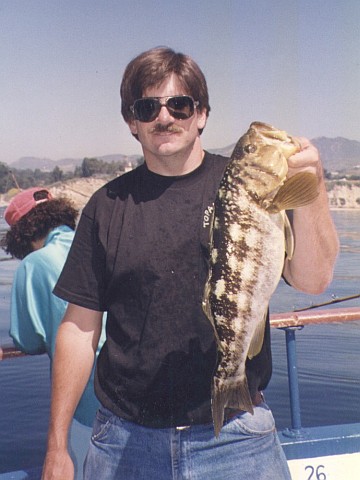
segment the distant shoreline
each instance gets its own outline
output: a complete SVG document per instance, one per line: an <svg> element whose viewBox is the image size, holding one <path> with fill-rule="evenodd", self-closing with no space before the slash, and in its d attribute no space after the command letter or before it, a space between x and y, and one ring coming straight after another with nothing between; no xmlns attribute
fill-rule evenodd
<svg viewBox="0 0 360 480"><path fill-rule="evenodd" d="M93 193L115 177L111 176L95 177L78 178L72 179L65 182L58 182L47 187L55 197L63 196L70 199L78 209L82 209L85 205ZM360 210L360 186L354 182L353 184L349 182L348 184L341 186L335 186L328 191L329 205L331 211L355 211ZM0 207L5 207L10 203L10 198L5 194L0 194Z"/></svg>
<svg viewBox="0 0 360 480"><path fill-rule="evenodd" d="M330 211L360 211L360 204L359 207L331 207L330 205Z"/></svg>

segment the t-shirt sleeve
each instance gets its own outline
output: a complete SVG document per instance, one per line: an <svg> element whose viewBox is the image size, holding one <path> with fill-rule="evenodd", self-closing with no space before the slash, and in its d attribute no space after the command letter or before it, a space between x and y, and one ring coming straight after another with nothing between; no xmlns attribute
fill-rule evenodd
<svg viewBox="0 0 360 480"><path fill-rule="evenodd" d="M100 311L106 311L105 300L105 273L106 269L105 264L105 246L100 240L98 223L95 218L95 209L90 202L84 210L81 216L68 257L58 281L54 289L54 294L68 302L93 310Z"/></svg>

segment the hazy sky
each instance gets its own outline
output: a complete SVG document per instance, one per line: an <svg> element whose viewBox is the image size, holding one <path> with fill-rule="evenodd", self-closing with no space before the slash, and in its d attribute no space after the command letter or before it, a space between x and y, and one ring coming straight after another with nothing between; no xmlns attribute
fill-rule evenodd
<svg viewBox="0 0 360 480"><path fill-rule="evenodd" d="M360 0L354 0L165 0L0 0L0 161L11 162L23 156L47 157L56 160L69 157L79 158L116 153L141 154L140 145L132 137L120 114L119 86L125 65L137 54L154 46L165 45L192 56L199 64L207 78L210 95L211 112L203 137L204 148L223 147L235 142L253 120L266 121L297 135L334 137L339 136L360 141Z"/></svg>

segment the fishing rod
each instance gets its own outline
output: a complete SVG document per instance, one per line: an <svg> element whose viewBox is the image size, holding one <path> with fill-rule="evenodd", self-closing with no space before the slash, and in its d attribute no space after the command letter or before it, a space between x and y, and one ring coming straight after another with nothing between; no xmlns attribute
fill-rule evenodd
<svg viewBox="0 0 360 480"><path fill-rule="evenodd" d="M329 301L301 308L297 309L294 309L293 312L299 312L308 310L324 306L342 302L345 301L355 299L360 297L360 293L349 296L338 298L333 299Z"/></svg>

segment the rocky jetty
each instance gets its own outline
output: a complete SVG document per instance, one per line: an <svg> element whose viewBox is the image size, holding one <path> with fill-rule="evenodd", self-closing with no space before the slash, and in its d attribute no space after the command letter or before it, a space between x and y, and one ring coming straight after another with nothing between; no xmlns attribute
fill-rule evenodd
<svg viewBox="0 0 360 480"><path fill-rule="evenodd" d="M63 182L58 182L48 187L54 197L65 197L70 199L78 209L82 209L89 199L91 195L111 179L110 177L89 177L87 178L78 178L62 183Z"/></svg>
<svg viewBox="0 0 360 480"><path fill-rule="evenodd" d="M338 181L328 181L326 184L329 199L330 209L360 209L360 181L348 181L344 180L342 181L336 180Z"/></svg>

